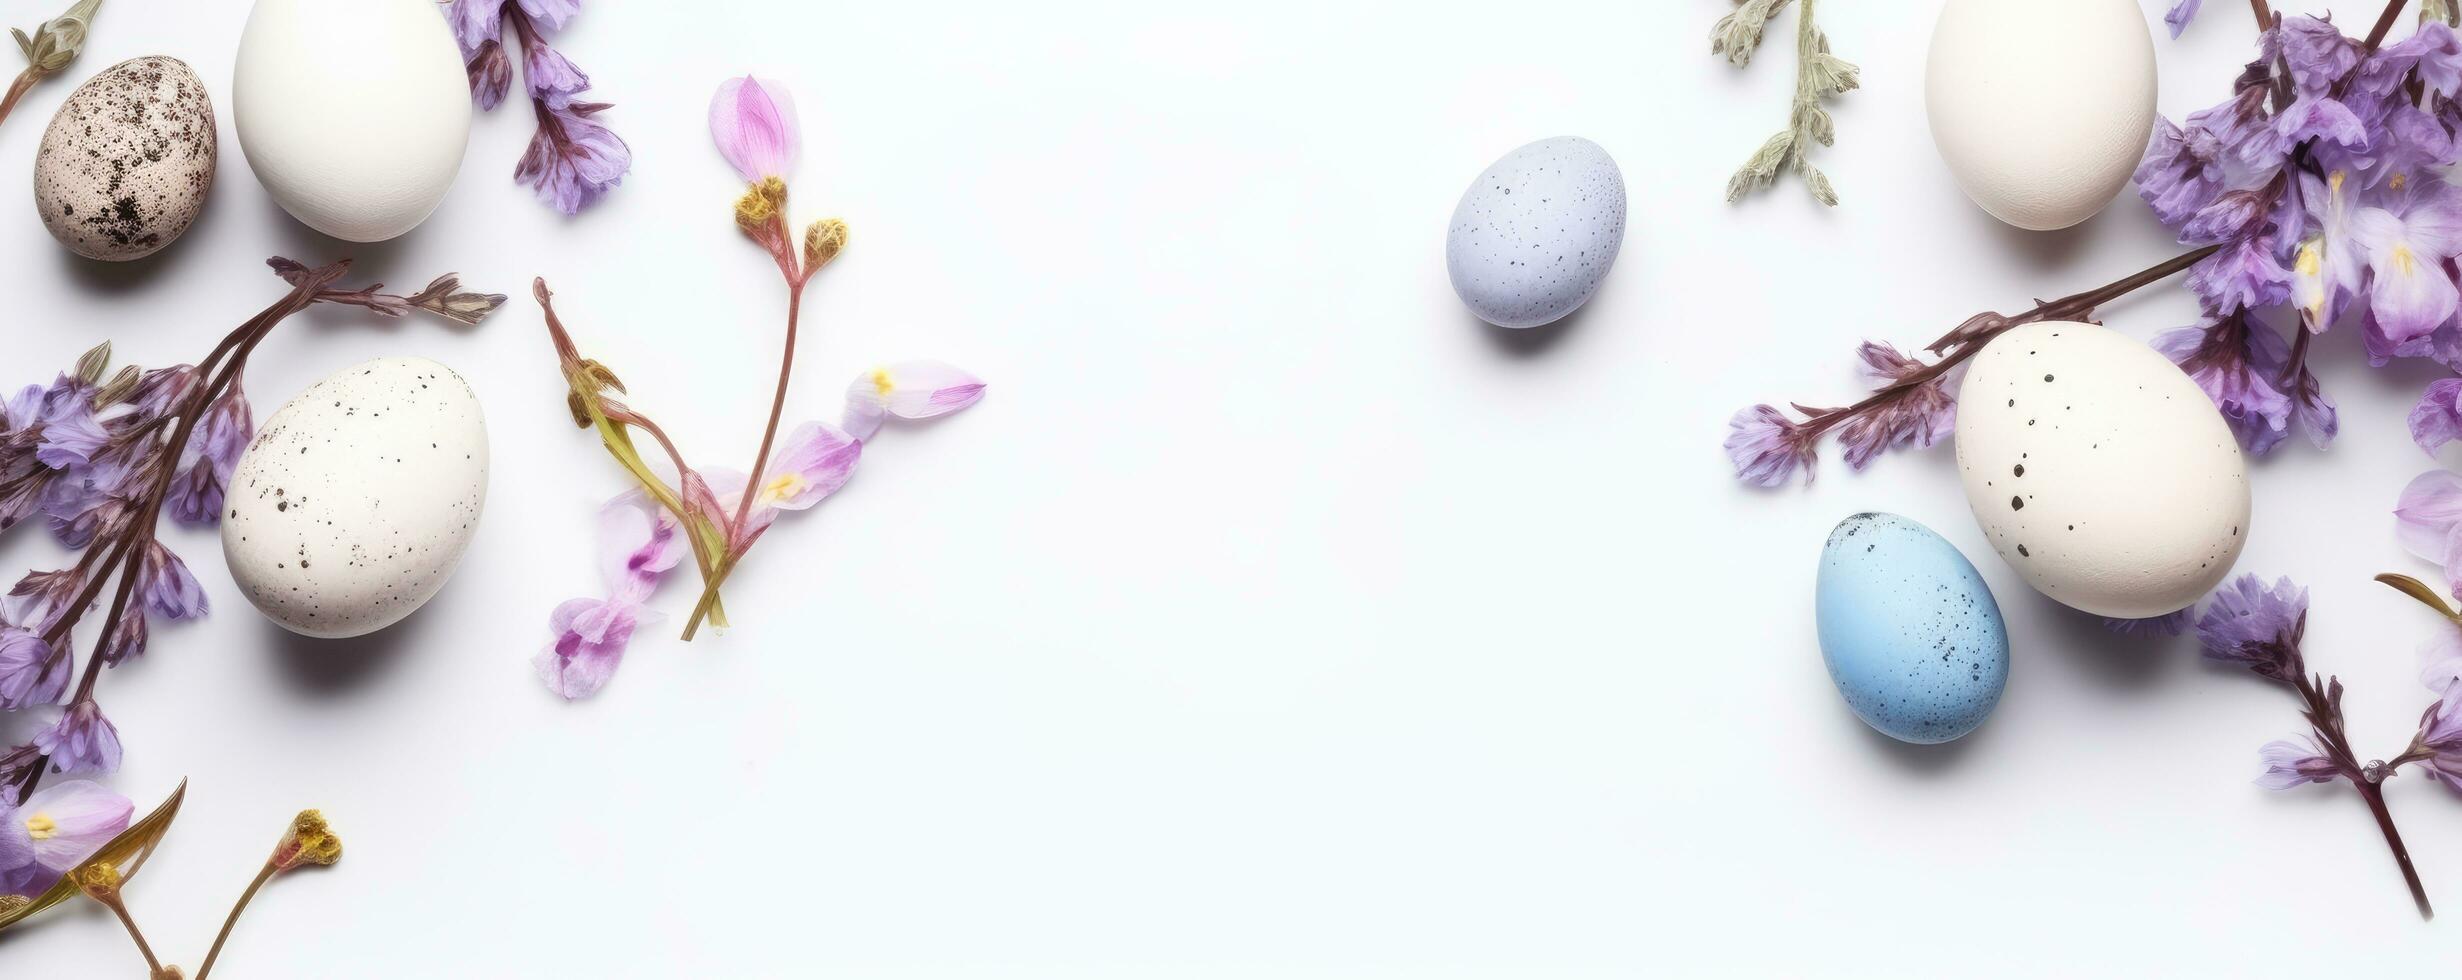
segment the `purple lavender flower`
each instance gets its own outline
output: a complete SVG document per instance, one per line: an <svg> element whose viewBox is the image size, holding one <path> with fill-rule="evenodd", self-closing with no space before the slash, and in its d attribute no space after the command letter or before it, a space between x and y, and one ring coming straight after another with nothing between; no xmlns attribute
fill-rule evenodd
<svg viewBox="0 0 2462 980"><path fill-rule="evenodd" d="M2269 452L2287 433L2293 412L2292 399L2274 387L2290 355L2286 343L2271 329L2252 323L2245 314L2235 314L2195 327L2180 328L2157 336L2152 346L2182 368L2214 402L2244 448L2257 456Z"/></svg>
<svg viewBox="0 0 2462 980"><path fill-rule="evenodd" d="M2252 238L2226 244L2222 249L2191 267L2187 285L2202 299L2208 313L2227 315L2247 309L2280 305L2290 298L2291 274L2276 258L2268 245Z"/></svg>
<svg viewBox="0 0 2462 980"><path fill-rule="evenodd" d="M2177 0L2165 15L2165 20L2170 30L2171 38L2178 39L2188 24L2199 12L2202 0Z"/></svg>
<svg viewBox="0 0 2462 980"><path fill-rule="evenodd" d="M2363 51L2361 43L2344 35L2340 28L2326 20L2311 16L2286 17L2274 32L2278 37L2280 56L2289 69L2296 91L2303 96L2324 94L2359 65Z"/></svg>
<svg viewBox="0 0 2462 980"><path fill-rule="evenodd" d="M1861 470L1886 449L1907 447L1928 448L1955 431L1955 400L1945 387L1946 376L1915 384L1872 411L1856 415L1839 425L1839 440L1850 469ZM1884 386L1908 381L1925 371L1929 366L1885 344L1867 341L1858 352L1867 374Z"/></svg>
<svg viewBox="0 0 2462 980"><path fill-rule="evenodd" d="M129 660L142 655L148 642L148 617L132 610L125 613L113 629L104 636L96 654L106 666L116 667Z"/></svg>
<svg viewBox="0 0 2462 980"><path fill-rule="evenodd" d="M533 100L539 114L540 127L516 170L515 180L533 187L540 198L567 215L577 214L619 184L632 162L628 144L592 117L609 106L605 104L574 102L555 107L542 100Z"/></svg>
<svg viewBox="0 0 2462 980"><path fill-rule="evenodd" d="M253 435L252 411L239 382L235 378L224 393L207 409L182 456L182 465L165 505L174 520L194 526L216 525L229 480Z"/></svg>
<svg viewBox="0 0 2462 980"><path fill-rule="evenodd" d="M201 619L209 610L208 600L200 584L181 559L157 541L148 540L140 563L138 583L146 608L154 614L176 621Z"/></svg>
<svg viewBox="0 0 2462 980"><path fill-rule="evenodd" d="M36 733L33 744L51 759L52 772L64 774L86 772L108 773L119 769L122 757L122 747L115 727L101 714L97 705L90 698L73 703L55 725Z"/></svg>
<svg viewBox="0 0 2462 980"><path fill-rule="evenodd" d="M2408 416L2408 428L2415 443L2424 451L2432 455L2442 446L2462 436L2462 378L2445 378L2430 383L2423 392L2419 402Z"/></svg>
<svg viewBox="0 0 2462 980"><path fill-rule="evenodd" d="M1769 405L1756 405L1740 411L1730 419L1730 434L1724 444L1741 480L1753 485L1774 488L1788 483L1800 468L1807 483L1811 482L1814 457L1813 442L1816 434Z"/></svg>
<svg viewBox="0 0 2462 980"><path fill-rule="evenodd" d="M2406 192L2394 194L2385 207L2362 208L2352 217L2354 238L2367 258L2372 283L2369 290L2371 348L2404 357L2424 350L2430 335L2453 318L2461 298L2445 262L2462 252L2462 191L2441 186L2419 191L2428 181L2406 183Z"/></svg>
<svg viewBox="0 0 2462 980"><path fill-rule="evenodd" d="M0 598L0 625L12 625L39 632L50 629L72 605L85 584L85 579L75 567L47 572L30 572L12 587L5 598Z"/></svg>
<svg viewBox="0 0 2462 980"><path fill-rule="evenodd" d="M514 47L519 49L525 84L539 128L514 174L517 182L534 187L541 199L566 214L576 214L619 184L632 162L628 145L591 117L609 107L605 104L575 101L592 84L588 74L550 45L546 34L562 29L579 11L579 0L451 0L444 12L466 59L466 72L475 103L484 111L497 107L510 91Z"/></svg>
<svg viewBox="0 0 2462 980"><path fill-rule="evenodd" d="M2258 576L2252 574L2239 577L2217 591L2196 627L2208 660L2244 667L2269 678L2291 682L2304 672L2299 646L2304 633L2307 608L2307 593L2284 577L2269 589Z"/></svg>
<svg viewBox="0 0 2462 980"><path fill-rule="evenodd" d="M2341 768L2328 759L2312 737L2302 736L2299 741L2280 740L2268 743L2261 748L2260 754L2266 768L2255 782L2271 790L2287 790L2304 784L2330 782L2342 775Z"/></svg>
<svg viewBox="0 0 2462 980"><path fill-rule="evenodd" d="M2428 755L2422 762L2423 769L2430 778L2462 793L2462 683L2445 687L2442 697L2428 708L2422 716L2414 750Z"/></svg>
<svg viewBox="0 0 2462 980"><path fill-rule="evenodd" d="M70 670L69 657L61 656L36 633L13 626L0 626L0 710L20 710L31 706L58 703L67 693Z"/></svg>

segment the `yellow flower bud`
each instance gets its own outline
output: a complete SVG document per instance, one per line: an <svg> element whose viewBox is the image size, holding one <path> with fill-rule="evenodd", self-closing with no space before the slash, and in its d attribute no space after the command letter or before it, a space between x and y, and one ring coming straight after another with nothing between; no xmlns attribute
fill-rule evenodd
<svg viewBox="0 0 2462 980"><path fill-rule="evenodd" d="M849 228L842 219L830 218L815 223L808 228L803 245L803 256L807 272L816 271L831 261L842 251L848 240Z"/></svg>
<svg viewBox="0 0 2462 980"><path fill-rule="evenodd" d="M114 900L122 882L122 876L113 863L105 861L91 864L77 869L74 873L75 882L86 895L100 901L108 902Z"/></svg>
<svg viewBox="0 0 2462 980"><path fill-rule="evenodd" d="M278 870L288 870L304 863L331 865L337 862L342 852L342 845L318 810L310 809L299 812L286 836L276 849L274 862Z"/></svg>

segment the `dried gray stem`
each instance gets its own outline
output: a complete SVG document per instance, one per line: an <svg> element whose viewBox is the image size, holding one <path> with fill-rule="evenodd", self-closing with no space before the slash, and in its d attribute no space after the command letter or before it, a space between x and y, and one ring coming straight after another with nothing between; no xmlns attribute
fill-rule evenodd
<svg viewBox="0 0 2462 980"><path fill-rule="evenodd" d="M1834 145L1834 121L1821 104L1826 99L1859 87L1858 68L1831 53L1826 35L1818 29L1814 17L1815 0L1802 0L1797 35L1798 62L1796 87L1790 110L1788 127L1764 143L1729 180L1726 199L1733 204L1758 188L1772 184L1781 172L1790 168L1800 175L1813 195L1825 205L1834 206L1839 202L1829 179L1809 162L1809 147ZM1739 68L1747 65L1764 32L1768 20L1789 0L1737 0L1737 9L1719 21L1712 34L1712 50Z"/></svg>

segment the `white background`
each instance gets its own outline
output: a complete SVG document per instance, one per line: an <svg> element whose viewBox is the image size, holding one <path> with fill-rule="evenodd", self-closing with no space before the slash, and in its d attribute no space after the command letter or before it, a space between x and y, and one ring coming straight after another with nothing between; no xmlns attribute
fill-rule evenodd
<svg viewBox="0 0 2462 980"><path fill-rule="evenodd" d="M268 340L247 380L261 416L323 374L381 353L430 355L466 374L487 408L496 459L487 517L458 576L421 615L360 642L294 640L249 610L203 534L178 534L217 607L99 688L128 748L113 786L148 803L190 777L188 807L130 899L166 956L193 968L225 908L294 809L324 807L349 845L341 866L269 887L225 954L231 976L1506 977L1690 975L2283 975L2451 969L2462 925L2419 923L2363 805L2339 788L2270 794L2252 785L2258 745L2300 729L2285 693L2198 662L2192 641L2123 640L2027 591L1969 520L1947 447L1773 494L1739 488L1719 447L1729 414L1754 400L1847 400L1855 341L1925 342L1970 315L2117 279L2176 250L2133 196L2078 230L2038 236L2000 227L1957 194L1927 138L1920 79L1934 3L1826 3L1824 22L1867 86L1835 104L1841 145L1820 155L1846 202L1826 212L1794 184L1729 208L1726 175L1783 120L1793 61L1791 13L1744 74L1706 52L1721 0L1578 3L592 4L559 41L592 75L638 160L623 188L581 219L561 219L508 179L533 126L520 103L478 118L461 180L434 219L395 244L348 247L288 221L255 183L229 126L229 77L246 3L109 1L84 58L0 126L0 159L23 176L47 120L76 81L126 57L165 52L195 64L224 110L220 176L202 223L158 259L116 268L76 260L47 238L24 192L0 194L1 382L37 382L101 339L147 365L191 359L282 290L261 259L358 257L361 277L411 288L448 269L516 299L476 331L319 310ZM546 275L577 333L703 461L742 467L756 441L784 307L773 269L728 220L737 185L705 135L709 92L745 70L792 87L806 136L795 217L846 216L854 244L815 284L791 418L834 417L845 379L877 360L938 356L984 375L991 395L960 417L886 431L842 495L772 533L728 594L739 627L688 646L646 633L601 697L570 706L545 693L528 665L557 601L593 592L592 515L622 477L568 416L529 280ZM2346 433L2327 453L2296 442L2254 467L2257 515L2241 566L2312 587L2311 662L2342 675L2362 751L2397 753L2426 701L2413 658L2435 621L2369 575L2434 570L2398 551L2388 510L2424 460L2401 425L2427 370L2364 368L2354 336L2329 336L2319 354ZM1831 523L1864 508L1922 519L1978 560L2010 620L2013 675L1996 717L1962 743L1917 749L1880 738L1848 714L1821 668L1810 613L1816 555ZM1571 132L1600 141L1623 165L1634 209L1621 262L1591 306L1563 326L1517 335L1470 319L1445 282L1441 240L1456 197L1485 164L1525 141ZM0 975L136 975L137 959L99 909L77 906L0 937ZM2252 48L2249 12L2215 0L2184 41L2157 40L2167 116L2216 102ZM2433 895L2462 916L2462 798L2407 774L2388 793ZM2144 338L2194 315L2174 282L2107 309L2112 325ZM0 547L7 568L53 567L55 546L25 530ZM28 27L61 3L4 0L0 20Z"/></svg>

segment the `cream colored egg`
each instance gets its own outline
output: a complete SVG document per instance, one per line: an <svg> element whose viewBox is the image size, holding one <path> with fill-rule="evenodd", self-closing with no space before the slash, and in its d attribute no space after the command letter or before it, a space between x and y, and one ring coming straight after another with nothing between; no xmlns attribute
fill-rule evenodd
<svg viewBox="0 0 2462 980"><path fill-rule="evenodd" d="M1957 183L1978 206L2006 223L2028 230L2052 230L2079 224L2105 208L2126 185L2144 149L2153 124L2157 87L2152 35L2137 0L1948 0L1934 29L1926 78L1928 120L1935 144Z"/></svg>
<svg viewBox="0 0 2462 980"><path fill-rule="evenodd" d="M277 204L315 230L349 241L370 242L396 238L428 218L449 190L462 161L470 128L471 98L464 65L440 7L431 0L257 0L242 35L233 75L235 128L248 163Z"/></svg>
<svg viewBox="0 0 2462 980"><path fill-rule="evenodd" d="M1958 399L1955 448L1969 505L1991 545L2034 589L2085 612L2120 618L2149 618L2187 608L2225 579L2246 540L2251 502L2243 455L2233 434L2207 396L2171 362L2144 344L2103 327L2066 322L2021 326L1997 338L1971 360Z"/></svg>
<svg viewBox="0 0 2462 980"><path fill-rule="evenodd" d="M390 356L347 368L310 387L268 418L242 455L227 491L221 531L228 566L240 588L262 613L293 632L320 637L353 637L392 625L430 600L451 576L475 531L485 499L489 458L484 420L473 392L456 373L432 360Z"/></svg>

